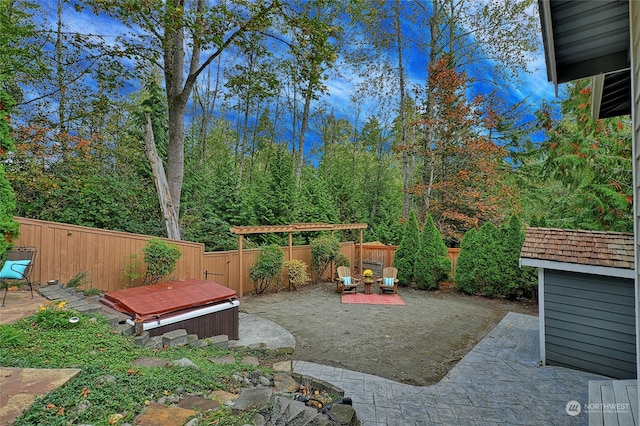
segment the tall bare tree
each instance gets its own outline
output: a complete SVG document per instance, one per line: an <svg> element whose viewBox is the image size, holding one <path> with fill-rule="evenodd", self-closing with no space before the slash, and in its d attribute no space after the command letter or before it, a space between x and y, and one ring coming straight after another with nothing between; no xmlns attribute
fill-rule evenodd
<svg viewBox="0 0 640 426"><path fill-rule="evenodd" d="M124 54L138 59L143 66L150 64L158 66L163 70L169 116L166 179L167 188L163 188L164 179L156 179L159 184L158 195L163 211L168 238L181 239L179 220L181 194L184 175L184 157L185 113L189 99L198 79L212 62L247 33L268 28L270 16L277 10L278 1L257 1L249 3L239 0L233 0L211 5L205 0L176 0L141 2L133 2L126 0L87 0L87 4L91 6L95 13L103 13L115 18L131 29L129 33L117 39Z"/></svg>

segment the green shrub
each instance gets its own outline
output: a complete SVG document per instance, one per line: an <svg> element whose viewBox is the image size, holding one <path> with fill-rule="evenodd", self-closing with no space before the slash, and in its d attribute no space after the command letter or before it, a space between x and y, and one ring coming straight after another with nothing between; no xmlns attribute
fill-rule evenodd
<svg viewBox="0 0 640 426"><path fill-rule="evenodd" d="M182 254L178 246L158 238L151 238L143 248L144 259L147 266L147 270L145 275L144 284L152 284L158 282L160 278L168 275L174 271L177 263Z"/></svg>
<svg viewBox="0 0 640 426"><path fill-rule="evenodd" d="M12 246L11 242L19 233L19 223L13 219L16 207L15 194L13 189L6 175L3 163L4 157L6 153L15 149L13 142L10 136L9 115L15 102L7 92L0 87L0 259Z"/></svg>
<svg viewBox="0 0 640 426"><path fill-rule="evenodd" d="M414 280L414 269L415 261L420 245L420 232L418 222L415 214L412 210L409 220L402 226L403 233L401 241L394 255L394 266L398 271L398 275L399 285L404 286L410 286Z"/></svg>
<svg viewBox="0 0 640 426"><path fill-rule="evenodd" d="M435 226L430 214L421 234L420 247L416 256L414 266L414 284L417 289L435 290L439 288L439 282L447 278L451 268L451 262L447 255L447 248L440 233Z"/></svg>
<svg viewBox="0 0 640 426"><path fill-rule="evenodd" d="M125 288L133 287L136 283L136 280L142 276L140 272L141 268L140 262L138 260L138 255L133 253L128 255L128 262L124 266L122 271L124 279L123 278Z"/></svg>
<svg viewBox="0 0 640 426"><path fill-rule="evenodd" d="M503 265L499 281L499 288L498 295L502 297L512 298L516 298L524 296L529 297L533 297L537 284L537 279L536 268L519 266L520 254L525 237L525 231L522 223L516 216L512 216L507 224L503 224L500 229L502 243L498 261Z"/></svg>
<svg viewBox="0 0 640 426"><path fill-rule="evenodd" d="M337 256L337 257L335 261L335 266L336 268L342 266L350 267L350 263L349 258L345 255L341 253Z"/></svg>
<svg viewBox="0 0 640 426"><path fill-rule="evenodd" d="M77 288L81 286L87 282L91 282L88 279L88 271L84 271L76 274L71 278L69 280L66 284L65 287L70 288Z"/></svg>
<svg viewBox="0 0 640 426"><path fill-rule="evenodd" d="M288 279L290 286L296 289L298 285L302 285L307 283L311 280L307 272L307 267L306 263L300 260L294 259L284 262L285 269L287 267L287 273Z"/></svg>
<svg viewBox="0 0 640 426"><path fill-rule="evenodd" d="M454 279L455 283L454 287L459 291L469 294L474 294L478 292L477 281L475 276L474 257L476 250L476 238L478 231L475 227L466 232L461 241L460 250L455 272L455 276Z"/></svg>
<svg viewBox="0 0 640 426"><path fill-rule="evenodd" d="M93 287L83 290L84 295L88 297L91 296L95 296L100 294L103 292L99 289L94 287Z"/></svg>
<svg viewBox="0 0 640 426"><path fill-rule="evenodd" d="M500 231L493 223L487 221L480 229L477 236L477 249L474 257L475 259L476 277L479 293L485 296L493 297L497 296L499 292L501 269L502 267L498 259L501 250Z"/></svg>
<svg viewBox="0 0 640 426"><path fill-rule="evenodd" d="M316 284L324 274L331 263L337 260L340 254L340 243L337 238L329 236L322 236L315 239L311 242L311 268L315 275Z"/></svg>
<svg viewBox="0 0 640 426"><path fill-rule="evenodd" d="M45 329L69 328L74 325L69 322L70 318L75 316L75 312L65 309L66 301L56 302L52 301L42 306L38 312L32 316L34 327Z"/></svg>
<svg viewBox="0 0 640 426"><path fill-rule="evenodd" d="M524 239L524 232L523 225L516 217L512 217L509 222L498 228L491 223L487 223L478 230L472 229L466 233L461 243L461 248L455 275L455 288L468 294L479 294L489 297L500 297L513 298L532 295L535 290L536 284L535 272L533 268L519 268L519 261L520 253Z"/></svg>
<svg viewBox="0 0 640 426"><path fill-rule="evenodd" d="M496 255L498 244L496 240L498 229L492 223L488 222L478 230L473 229L467 232L463 238L455 276L456 288L468 294L494 295L497 276L496 278L496 263L494 259Z"/></svg>
<svg viewBox="0 0 640 426"><path fill-rule="evenodd" d="M273 283L278 291L280 283L283 266L284 254L278 245L273 244L262 247L259 252L255 263L249 269L249 277L254 283L255 294L260 294L268 291Z"/></svg>

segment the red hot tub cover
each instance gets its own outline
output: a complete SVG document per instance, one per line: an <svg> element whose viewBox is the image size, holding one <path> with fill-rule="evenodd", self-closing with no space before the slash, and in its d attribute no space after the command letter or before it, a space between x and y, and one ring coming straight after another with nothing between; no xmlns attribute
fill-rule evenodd
<svg viewBox="0 0 640 426"><path fill-rule="evenodd" d="M130 315L137 321L144 321L161 317L193 308L200 308L211 305L237 300L236 292L215 282L191 279L183 281L164 282L151 285L106 292L102 302L117 310Z"/></svg>

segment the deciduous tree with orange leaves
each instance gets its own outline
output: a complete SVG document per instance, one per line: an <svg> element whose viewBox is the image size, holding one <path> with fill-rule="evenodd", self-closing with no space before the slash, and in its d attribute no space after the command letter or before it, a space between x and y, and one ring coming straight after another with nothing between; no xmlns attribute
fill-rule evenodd
<svg viewBox="0 0 640 426"><path fill-rule="evenodd" d="M431 90L429 104L424 107L426 112L423 119L415 123L423 132L419 154L422 159L421 179L414 184L413 191L422 198L422 215L432 214L436 224L448 245L457 245L468 228L480 226L488 221L500 221L515 208L515 191L506 178L509 167L505 160L506 154L504 148L497 145L492 138L495 115L481 96L470 99L466 96L470 78L463 72L459 72L452 67L452 58L447 54L429 66L429 77L427 90Z"/></svg>

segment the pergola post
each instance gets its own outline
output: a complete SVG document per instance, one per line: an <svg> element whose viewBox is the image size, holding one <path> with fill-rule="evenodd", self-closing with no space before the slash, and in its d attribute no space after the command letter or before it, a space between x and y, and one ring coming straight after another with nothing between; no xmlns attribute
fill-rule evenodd
<svg viewBox="0 0 640 426"><path fill-rule="evenodd" d="M334 262L331 262L330 269L330 276L332 281L333 281L335 276L334 265L335 267ZM330 233L331 238L335 237L334 236L334 232L332 229Z"/></svg>
<svg viewBox="0 0 640 426"><path fill-rule="evenodd" d="M238 238L238 253L239 275L239 296L242 297L243 295L243 235L239 233Z"/></svg>
<svg viewBox="0 0 640 426"><path fill-rule="evenodd" d="M288 235L288 259L286 260L292 260L293 258L292 239L292 232L289 232ZM291 283L287 277L288 290L291 291Z"/></svg>
<svg viewBox="0 0 640 426"><path fill-rule="evenodd" d="M360 232L360 248L359 259L360 271L358 271L362 274L364 270L363 265L363 230L361 227Z"/></svg>

